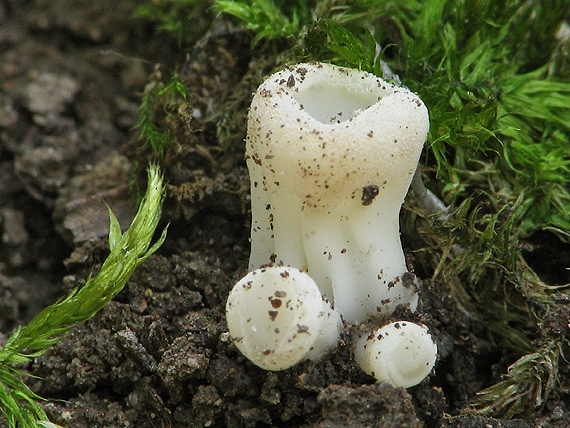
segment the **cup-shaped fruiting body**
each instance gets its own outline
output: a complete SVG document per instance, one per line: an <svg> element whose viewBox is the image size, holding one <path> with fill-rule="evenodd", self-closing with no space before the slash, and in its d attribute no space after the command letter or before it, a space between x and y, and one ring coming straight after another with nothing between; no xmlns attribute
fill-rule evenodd
<svg viewBox="0 0 570 428"><path fill-rule="evenodd" d="M360 338L357 342L355 348L355 360L363 370L380 381L385 380L397 387L407 388L416 385L426 378L431 371L436 361L437 347L425 327L408 321L397 321L382 327L378 329L368 336Z"/></svg>
<svg viewBox="0 0 570 428"><path fill-rule="evenodd" d="M256 365L267 370L283 370L305 359L319 359L325 351L337 345L342 326L340 316L322 296L315 282L305 273L295 268L280 266L269 266L250 272L235 285L228 298L226 309L228 328L239 350Z"/></svg>
<svg viewBox="0 0 570 428"><path fill-rule="evenodd" d="M249 113L246 151L251 180L252 217L250 270L272 261L307 270L327 298L331 299L346 321L361 322L369 315L378 312L391 313L398 304L409 304L413 310L418 302L415 287L404 287L400 278L407 271L399 235L399 212L415 171L429 127L428 112L422 101L407 89L395 86L368 73L320 63L312 63L288 67L266 79L254 96Z"/></svg>

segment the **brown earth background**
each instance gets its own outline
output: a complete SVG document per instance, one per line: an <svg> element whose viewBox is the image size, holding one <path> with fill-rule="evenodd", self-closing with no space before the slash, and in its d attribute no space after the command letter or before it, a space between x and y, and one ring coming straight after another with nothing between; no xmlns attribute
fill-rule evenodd
<svg viewBox="0 0 570 428"><path fill-rule="evenodd" d="M374 382L354 365L348 345L342 345L317 363L305 362L282 372L265 372L244 359L229 339L223 309L230 287L245 273L249 250L248 177L243 158L244 115L237 117L225 135L232 145L221 142L215 125L229 104L237 111L245 111L246 105L232 105L234 91L250 89L242 79L255 65L258 80L272 68L259 64L251 65L251 34L221 30L217 37L190 49L142 18L132 17L138 1L38 0L32 1L0 0L0 343L4 342L13 330L96 271L108 253L108 204L125 227L136 211L135 181L144 186L144 162L150 152L135 141L133 130L142 93L178 71L186 84L191 101L177 112L182 125L173 126L178 144L161 162L169 188L161 227L170 222L169 237L161 249L137 270L121 293L94 318L78 327L26 369L36 377L29 382L32 389L50 400L44 404L51 420L66 427L319 427L511 427L570 427L568 394L553 396L541 413L523 421L454 416L477 391L496 382L514 359L492 345L476 321L468 317L442 288L432 287L424 293L421 319L433 327L440 353L435 373L419 386L405 390Z"/></svg>

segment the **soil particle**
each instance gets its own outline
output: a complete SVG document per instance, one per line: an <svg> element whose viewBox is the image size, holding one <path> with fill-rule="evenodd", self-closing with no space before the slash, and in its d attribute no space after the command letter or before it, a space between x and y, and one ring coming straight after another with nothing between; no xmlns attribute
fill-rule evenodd
<svg viewBox="0 0 570 428"><path fill-rule="evenodd" d="M59 115L65 111L66 106L73 100L79 89L79 85L77 81L68 76L55 74L46 72L47 73L40 73L31 80L25 87L23 93L25 105L30 112L33 113L33 120L36 124L44 126L56 126L59 119Z"/></svg>
<svg viewBox="0 0 570 428"><path fill-rule="evenodd" d="M158 371L156 360L149 354L144 346L140 342L132 330L128 327L118 332L113 336L118 346L125 355L135 363L142 373L147 374L152 374Z"/></svg>
<svg viewBox="0 0 570 428"><path fill-rule="evenodd" d="M43 394L66 399L75 395L95 390L100 387L111 392L118 393L132 390L132 385L141 379L141 372L133 361L126 357L124 352L117 346L117 341L112 338L117 331L126 329L129 325L133 330L140 331L140 326L133 325L137 320L130 321L133 317L127 306L112 302L109 310L96 317L92 322L81 325L72 331L70 335L48 350L43 358L36 361L35 368L43 379L36 386Z"/></svg>
<svg viewBox="0 0 570 428"><path fill-rule="evenodd" d="M191 379L203 379L209 365L208 350L207 355L204 350L197 349L196 347L188 337L182 336L177 338L164 354L159 365L159 372L164 380L166 386L170 391L170 396L172 404L177 404L183 401L186 397L188 388L192 388L192 384Z"/></svg>
<svg viewBox="0 0 570 428"><path fill-rule="evenodd" d="M567 301L559 304L545 314L542 323L541 333L546 338L554 339L558 337L569 337L570 333L570 305Z"/></svg>
<svg viewBox="0 0 570 428"><path fill-rule="evenodd" d="M210 369L208 372L208 381L220 391L224 397L234 398L239 396L248 397L255 397L258 393L259 387L257 384L256 379L246 372L246 368L242 365L230 359L226 356L222 355L212 361Z"/></svg>
<svg viewBox="0 0 570 428"><path fill-rule="evenodd" d="M458 417L456 418L451 418L441 427L444 428L450 427L463 428L533 428L537 427L533 422L522 420L501 420L489 418L463 417Z"/></svg>
<svg viewBox="0 0 570 428"><path fill-rule="evenodd" d="M52 421L65 427L73 426L79 428L107 427L124 428L132 427L132 414L126 414L122 409L120 405L106 398L102 398L96 394L86 393L81 400L72 399L68 400L64 403L55 401L46 405L46 410Z"/></svg>
<svg viewBox="0 0 570 428"><path fill-rule="evenodd" d="M24 323L29 320L44 307L45 301L51 299L52 287L49 279L35 272L27 270L18 275L13 276L0 274L0 331L7 333L13 330L16 326Z"/></svg>
<svg viewBox="0 0 570 428"><path fill-rule="evenodd" d="M0 94L0 128L8 128L16 124L18 120L18 113L14 105L14 101L13 99L2 94Z"/></svg>
<svg viewBox="0 0 570 428"><path fill-rule="evenodd" d="M22 211L10 208L4 208L0 210L0 231L2 232L1 239L5 251L8 264L14 267L21 267L26 261L27 257L26 250L29 239L29 234L26 229L24 215Z"/></svg>
<svg viewBox="0 0 570 428"><path fill-rule="evenodd" d="M131 165L127 158L116 152L112 152L91 169L72 178L67 186L59 192L59 196L55 203L54 217L58 220L61 235L67 238L70 243L77 244L91 239L107 236L109 232L109 213L107 209L111 209L121 225L126 228L134 216L134 210L131 191L127 188L131 172Z"/></svg>
<svg viewBox="0 0 570 428"><path fill-rule="evenodd" d="M221 404L223 402L216 388L212 385L201 385L198 389L192 400L192 409L195 420L193 426L200 427L204 427L211 426L222 410Z"/></svg>
<svg viewBox="0 0 570 428"><path fill-rule="evenodd" d="M364 385L359 387L340 385L330 385L319 394L318 401L323 407L323 420L316 425L317 428L364 428L368 427L381 428L403 427L418 428L423 425L416 416L410 395L402 388L395 388L386 383L379 383L372 385Z"/></svg>

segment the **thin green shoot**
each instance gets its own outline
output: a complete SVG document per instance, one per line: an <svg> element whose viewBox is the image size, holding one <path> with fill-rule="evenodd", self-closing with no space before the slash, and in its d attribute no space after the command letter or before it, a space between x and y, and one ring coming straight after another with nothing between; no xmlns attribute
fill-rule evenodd
<svg viewBox="0 0 570 428"><path fill-rule="evenodd" d="M157 241L151 243L160 218L164 192L162 177L157 166L150 166L148 173L148 187L144 198L128 230L123 233L114 214L109 209L110 223L109 241L110 253L96 277L90 276L82 287L75 288L66 296L36 315L26 326L18 328L0 350L0 408L6 419L10 428L56 427L49 421L45 412L38 402L42 398L29 389L22 378L30 375L17 367L28 363L45 352L48 348L62 339L70 329L94 316L97 312L107 305L114 296L121 291L135 269L156 251L166 239L166 227Z"/></svg>

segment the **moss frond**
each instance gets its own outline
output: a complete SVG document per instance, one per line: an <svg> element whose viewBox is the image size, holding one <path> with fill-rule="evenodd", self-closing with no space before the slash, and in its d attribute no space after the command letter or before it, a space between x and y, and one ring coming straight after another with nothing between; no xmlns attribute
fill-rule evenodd
<svg viewBox="0 0 570 428"><path fill-rule="evenodd" d="M306 2L301 1L285 2L283 1L277 2L270 0L246 0L242 1L224 0L215 1L215 8L219 11L236 17L244 22L244 27L253 30L256 34L255 42L264 39L268 40L284 38L298 34L303 26L310 22L310 9L306 7Z"/></svg>
<svg viewBox="0 0 570 428"><path fill-rule="evenodd" d="M148 188L144 198L128 230L122 234L116 217L109 210L111 223L109 237L110 253L97 276L88 278L84 286L73 290L66 296L36 315L26 326L18 328L0 350L0 407L8 422L8 427L37 427L40 420L48 422L46 414L36 401L41 398L28 388L21 378L27 374L16 369L14 365L26 363L42 354L51 346L61 340L70 329L93 316L109 302L124 286L134 270L160 247L166 237L166 227L155 244L151 243L160 217L164 192L163 181L157 166L151 166L148 172Z"/></svg>
<svg viewBox="0 0 570 428"><path fill-rule="evenodd" d="M211 0L152 0L154 1L142 2L136 7L135 16L145 18L157 23L158 29L164 31L172 33L181 42L188 44L194 42L200 38L206 31L210 22L213 18L211 11ZM190 21L194 25L187 25Z"/></svg>
<svg viewBox="0 0 570 428"><path fill-rule="evenodd" d="M561 351L560 341L552 341L544 345L537 351L522 357L510 366L507 373L500 382L480 391L470 403L464 413L507 418L518 416L529 416L534 411L541 409L557 383L558 363Z"/></svg>
<svg viewBox="0 0 570 428"><path fill-rule="evenodd" d="M187 93L183 82L179 75L174 74L165 85L160 78L160 73L156 72L157 78L147 86L138 110L138 118L137 123L134 128L138 131L137 139L145 144L150 145L156 157L160 159L164 156L165 152L174 142L171 134L168 128L160 125L161 118L170 114L177 114L176 111L180 104L186 100Z"/></svg>

